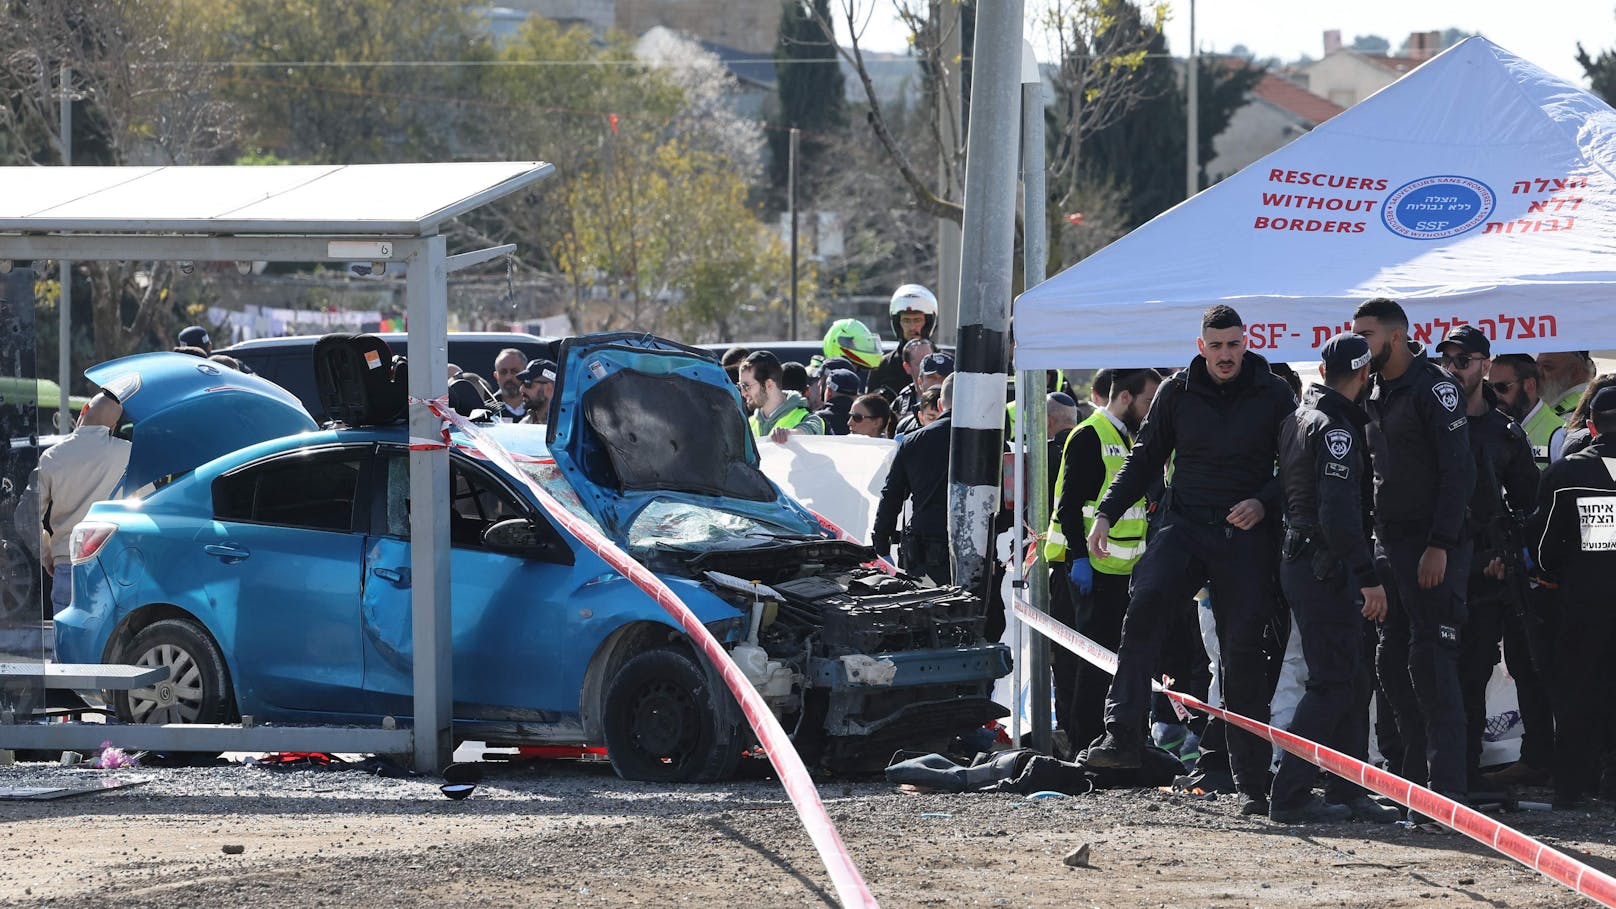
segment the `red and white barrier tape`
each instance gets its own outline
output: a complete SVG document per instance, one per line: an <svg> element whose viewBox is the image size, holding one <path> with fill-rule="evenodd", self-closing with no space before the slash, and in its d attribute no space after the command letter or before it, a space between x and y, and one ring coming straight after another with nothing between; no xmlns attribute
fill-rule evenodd
<svg viewBox="0 0 1616 909"><path fill-rule="evenodd" d="M427 402L412 399L412 403L424 404L437 416L461 430L489 460L501 466L511 477L524 482L551 517L658 603L684 630L717 669L764 748L832 880L843 907L878 907L877 903L852 860L826 810L808 772L788 736L755 688L713 635L667 585L586 522L570 512L519 467L507 451L468 420L449 408L443 399Z"/></svg>
<svg viewBox="0 0 1616 909"><path fill-rule="evenodd" d="M1607 907L1616 907L1616 879L1468 807L1400 777L1322 745L1153 683L1156 687L1174 701L1222 719L1264 739L1338 776L1385 796L1475 840ZM1045 636L1113 676L1117 667L1117 655L1018 598L1012 602L1015 614Z"/></svg>
<svg viewBox="0 0 1616 909"><path fill-rule="evenodd" d="M811 509L807 509L817 520L821 527L841 540L863 545L861 541L855 538L828 518ZM877 555L873 565L886 574L893 575L897 574L897 568L884 557Z"/></svg>

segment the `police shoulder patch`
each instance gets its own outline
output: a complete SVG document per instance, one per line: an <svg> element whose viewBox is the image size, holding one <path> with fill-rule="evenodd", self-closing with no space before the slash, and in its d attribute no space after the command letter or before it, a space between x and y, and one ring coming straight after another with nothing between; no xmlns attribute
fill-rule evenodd
<svg viewBox="0 0 1616 909"><path fill-rule="evenodd" d="M1346 465L1332 462L1325 465L1324 473L1327 478L1350 479L1350 470Z"/></svg>
<svg viewBox="0 0 1616 909"><path fill-rule="evenodd" d="M1444 381L1432 385L1432 391L1441 405L1450 412L1456 411L1459 405L1460 397L1457 387L1453 383Z"/></svg>
<svg viewBox="0 0 1616 909"><path fill-rule="evenodd" d="M1343 459L1352 449L1352 437L1349 431L1340 428L1328 430L1325 434L1325 442L1328 450L1333 457L1338 460Z"/></svg>

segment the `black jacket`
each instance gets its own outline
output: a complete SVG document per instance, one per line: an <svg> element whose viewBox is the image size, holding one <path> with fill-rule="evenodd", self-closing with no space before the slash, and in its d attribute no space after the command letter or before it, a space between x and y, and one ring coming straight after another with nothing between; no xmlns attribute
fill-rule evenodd
<svg viewBox="0 0 1616 909"><path fill-rule="evenodd" d="M898 348L885 354L876 367L871 370L867 382L869 392L882 393L888 396L889 400L894 400L906 385L910 385L914 382L905 369L902 350L905 342L900 341Z"/></svg>
<svg viewBox="0 0 1616 909"><path fill-rule="evenodd" d="M872 544L882 550L897 541L897 522L906 499L913 498L914 503L906 534L929 539L947 539L947 494L952 412L946 412L926 426L906 435L896 452L882 491L872 533Z"/></svg>
<svg viewBox="0 0 1616 909"><path fill-rule="evenodd" d="M849 414L854 398L844 394L838 394L827 399L817 413L824 423L826 435L847 435L849 431Z"/></svg>
<svg viewBox="0 0 1616 909"><path fill-rule="evenodd" d="M1097 511L1113 521L1144 496L1153 481L1159 479L1170 456L1174 456L1174 472L1171 482L1171 509L1211 522L1219 520L1238 502L1257 497L1270 515L1276 515L1282 503L1275 467L1280 426L1296 407L1289 385L1271 373L1268 362L1261 356L1246 351L1239 375L1231 383L1214 383L1200 355L1185 369L1161 384L1127 460Z"/></svg>
<svg viewBox="0 0 1616 909"><path fill-rule="evenodd" d="M1616 477L1607 459L1616 459L1616 443L1601 437L1585 449L1551 464L1542 474L1537 507L1527 536L1535 561L1546 572L1560 580L1560 596L1570 603L1609 607L1610 590L1616 577Z"/></svg>
<svg viewBox="0 0 1616 909"><path fill-rule="evenodd" d="M1471 576L1481 575L1492 558L1510 544L1500 521L1527 517L1535 510L1540 475L1533 457L1530 441L1521 427L1506 414L1496 408L1496 397L1490 389L1483 388L1490 408L1484 414L1468 417L1469 440L1477 471L1469 507L1468 530L1477 542L1477 554L1471 564ZM1501 515L1505 506L1511 514Z"/></svg>
<svg viewBox="0 0 1616 909"><path fill-rule="evenodd" d="M1421 344L1409 342L1414 359L1404 373L1391 382L1375 375L1366 409L1371 420L1367 433L1373 455L1375 496L1375 527L1385 541L1422 537L1429 545L1451 549L1461 541L1466 510L1475 482L1475 461L1471 454L1463 394L1450 375L1425 357Z"/></svg>
<svg viewBox="0 0 1616 909"><path fill-rule="evenodd" d="M1305 391L1302 405L1282 425L1279 452L1279 470L1284 493L1286 527L1309 535L1347 568L1358 588L1378 586L1369 541L1369 515L1373 489L1364 429L1369 420L1360 407L1326 385L1313 385Z"/></svg>
<svg viewBox="0 0 1616 909"><path fill-rule="evenodd" d="M1560 456L1564 457L1582 450L1589 446L1594 440L1587 426L1573 430L1567 430L1562 445Z"/></svg>

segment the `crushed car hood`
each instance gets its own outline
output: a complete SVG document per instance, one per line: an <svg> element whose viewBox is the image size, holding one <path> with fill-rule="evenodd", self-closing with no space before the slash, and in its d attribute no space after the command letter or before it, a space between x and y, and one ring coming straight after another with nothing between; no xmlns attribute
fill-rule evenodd
<svg viewBox="0 0 1616 909"><path fill-rule="evenodd" d="M584 505L611 536L623 542L635 517L655 500L682 502L721 510L776 525L789 534L819 534L811 515L779 490L759 469L757 450L737 390L709 353L650 335L631 333L604 333L570 338L561 344L554 406L547 436L549 451Z"/></svg>
<svg viewBox="0 0 1616 909"><path fill-rule="evenodd" d="M256 443L319 428L295 396L273 383L188 354L157 352L126 357L91 367L84 375L122 402L126 419L134 421L131 454L123 488L131 491L166 476L183 473L218 457Z"/></svg>

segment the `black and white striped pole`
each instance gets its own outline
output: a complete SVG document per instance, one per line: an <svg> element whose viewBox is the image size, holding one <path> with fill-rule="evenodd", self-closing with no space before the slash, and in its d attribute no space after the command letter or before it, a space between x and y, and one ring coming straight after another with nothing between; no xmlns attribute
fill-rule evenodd
<svg viewBox="0 0 1616 909"><path fill-rule="evenodd" d="M1012 287L1019 142L1023 0L979 4L975 28L962 239L956 367L954 377L948 499L949 530L954 583L987 597L992 577L990 557L991 529L999 504L1006 409L1009 309Z"/></svg>

